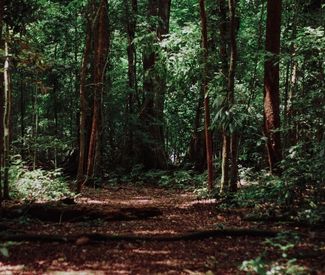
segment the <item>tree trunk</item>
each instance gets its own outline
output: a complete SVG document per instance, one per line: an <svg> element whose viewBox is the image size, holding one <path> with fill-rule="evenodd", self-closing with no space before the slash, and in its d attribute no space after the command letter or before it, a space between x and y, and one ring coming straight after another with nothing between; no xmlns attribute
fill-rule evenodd
<svg viewBox="0 0 325 275"><path fill-rule="evenodd" d="M168 0L166 1L160 0L149 0L148 7L148 19L150 23L149 31L153 34L156 34L152 37L148 38L147 45L144 51L143 60L144 79L143 83L144 97L144 103L139 115L140 120L141 120L144 133L146 137L144 141L143 137L140 142L140 160L147 169L167 169L167 155L165 149L165 139L163 123L164 100L166 89L166 69L162 72L158 72L156 67L159 62L164 62L158 59L159 58L154 45L157 40L162 40L169 30L170 5L172 1ZM159 22L155 22L157 17L158 17ZM164 63L161 67L165 67Z"/></svg>
<svg viewBox="0 0 325 275"><path fill-rule="evenodd" d="M235 76L237 61L237 52L236 29L236 0L228 0L229 11L230 23L229 21L230 29L230 58L228 76L228 91L230 109L235 103L235 93L234 89L235 85ZM230 150L231 156L231 166L230 189L232 191L237 191L238 173L238 165L237 161L238 155L238 136L237 129L235 129L231 136L230 146L231 146Z"/></svg>
<svg viewBox="0 0 325 275"><path fill-rule="evenodd" d="M137 0L130 0L125 0L126 14L127 19L128 19L126 27L127 28L128 42L127 52L128 58L128 86L129 90L127 99L126 116L126 126L125 151L123 154L123 162L128 166L133 162L134 154L134 128L133 117L135 113L134 107L137 90L137 81L136 77L137 73L136 66L136 48L134 42L136 27L137 5Z"/></svg>
<svg viewBox="0 0 325 275"><path fill-rule="evenodd" d="M230 145L231 141L229 136L224 130L223 137L222 157L222 162L221 167L222 165L222 171L220 187L220 193L222 193L228 190L229 188L229 178L230 170L229 172L230 161L229 163L230 155Z"/></svg>
<svg viewBox="0 0 325 275"><path fill-rule="evenodd" d="M78 162L77 183L77 192L80 193L82 189L82 187L85 177L86 161L88 157L88 151L86 147L87 145L88 128L86 124L87 119L87 115L89 108L87 100L86 91L86 85L88 68L87 67L90 61L91 41L91 34L92 30L91 26L92 24L89 18L87 20L87 28L86 39L81 68L80 75L80 83L79 92L80 104L79 139L79 158Z"/></svg>
<svg viewBox="0 0 325 275"><path fill-rule="evenodd" d="M219 26L220 36L220 49L219 47L220 54L223 78L223 82L224 90L226 90L226 104L229 104L228 99L229 94L227 89L229 73L228 70L228 61L227 46L227 42L226 38L228 25L227 16L227 12L225 0L219 0L218 5L219 3L219 16L221 21ZM229 160L230 156L230 138L228 133L225 127L222 132L223 141L222 146L222 152L221 159L222 157L221 166L221 173L220 192L223 193L227 189L229 184L230 164Z"/></svg>
<svg viewBox="0 0 325 275"><path fill-rule="evenodd" d="M4 134L3 122L4 118L4 85L3 87L4 79L4 74L0 72L0 205L1 207L1 202L3 198L2 176L3 160L3 154ZM4 4L4 0L0 0L0 49L4 51L4 42L2 37L3 27ZM1 67L4 61L3 57L1 54L0 58L1 66L0 64Z"/></svg>
<svg viewBox="0 0 325 275"><path fill-rule="evenodd" d="M98 177L100 173L101 151L102 118L102 105L105 75L107 64L107 59L109 44L108 10L107 0L101 0L97 19L95 23L97 33L95 33L94 50L95 50L94 57L94 99L92 123L87 166L87 179Z"/></svg>
<svg viewBox="0 0 325 275"><path fill-rule="evenodd" d="M280 130L280 113L279 106L280 102L279 87L279 61L280 45L281 23L281 0L267 0L267 13L266 36L266 50L267 54L272 54L272 57L267 57L265 62L264 69L264 134L267 139L267 149L269 166L271 173L280 173L279 164L282 159Z"/></svg>
<svg viewBox="0 0 325 275"><path fill-rule="evenodd" d="M208 189L212 191L213 185L213 162L212 141L212 137L210 127L210 109L209 105L208 86L208 45L207 24L207 20L205 6L205 0L200 0L200 16L201 20L202 42L202 47L204 51L204 57L203 55L204 60L203 81L202 81L204 97L204 107L205 129L205 138L207 159L208 181Z"/></svg>
<svg viewBox="0 0 325 275"><path fill-rule="evenodd" d="M9 164L10 152L10 129L11 107L11 96L12 90L11 77L11 73L9 53L9 47L8 42L5 42L5 53L4 76L4 94L5 98L4 103L5 101L4 114L4 144L3 149L4 153L4 169L3 192L3 199L9 199L9 168L10 162ZM9 30L7 26L7 34L9 37Z"/></svg>

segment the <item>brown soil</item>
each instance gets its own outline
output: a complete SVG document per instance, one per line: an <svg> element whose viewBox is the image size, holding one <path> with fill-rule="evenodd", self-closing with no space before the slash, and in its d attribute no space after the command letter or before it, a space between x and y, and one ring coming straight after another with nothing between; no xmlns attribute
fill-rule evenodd
<svg viewBox="0 0 325 275"><path fill-rule="evenodd" d="M266 261L274 261L281 258L281 253L271 246L264 243L264 237L226 235L195 240L159 241L153 239L158 236L173 236L183 234L190 231L202 231L227 228L253 228L278 231L291 231L299 233L302 237L294 249L290 251L289 256L297 258L297 263L306 267L314 274L325 274L325 246L323 241L321 229L310 231L311 229L295 227L281 223L263 223L244 221L241 217L247 213L248 209L238 209L231 211L222 211L217 209L217 203L213 200L199 200L190 192L163 189L149 186L143 187L136 187L132 185L127 185L120 188L91 189L86 187L83 195L76 200L77 204L69 207L75 209L86 209L92 213L102 213L90 219L77 217L73 219L65 219L61 218L48 220L22 217L0 220L0 233L14 232L14 233L70 236L75 235L82 236L72 243L44 242L33 241L16 243L9 247L9 257L0 256L0 274L205 274L210 271L214 274L240 274L239 267L244 260L253 259L260 255L265 255ZM91 242L83 236L90 233L154 237L152 240L119 240ZM148 209L155 209L155 213L144 218L136 215ZM102 218L117 212L127 216L120 219Z"/></svg>

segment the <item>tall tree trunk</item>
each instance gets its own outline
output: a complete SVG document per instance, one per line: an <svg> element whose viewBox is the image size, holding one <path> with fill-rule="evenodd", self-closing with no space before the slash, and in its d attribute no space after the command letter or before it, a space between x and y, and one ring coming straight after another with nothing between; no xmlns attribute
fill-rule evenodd
<svg viewBox="0 0 325 275"><path fill-rule="evenodd" d="M158 72L156 67L159 62L163 62L159 58L154 45L157 41L163 39L165 35L169 32L169 22L171 1L155 0L149 0L148 5L148 20L150 23L149 31L155 36L150 37L150 41L147 41L147 46L144 51L143 60L144 77L143 84L144 95L145 95L143 106L140 112L139 117L141 121L144 133L146 134L146 140L142 139L140 142L140 160L147 169L167 169L167 155L165 149L165 139L163 121L164 100L166 89L166 68L162 72ZM161 64L163 68L166 64Z"/></svg>
<svg viewBox="0 0 325 275"><path fill-rule="evenodd" d="M236 29L236 0L228 0L229 11L230 23L229 21L230 31L230 58L228 74L228 87L229 103L231 108L235 103L235 93L234 89L235 85L235 76L237 61L237 52ZM237 160L238 156L238 134L236 128L235 131L231 136L230 146L231 156L231 166L230 189L232 191L237 191L238 173L238 164Z"/></svg>
<svg viewBox="0 0 325 275"><path fill-rule="evenodd" d="M164 110L164 106L165 96L167 88L167 64L163 61L161 68L161 72L156 74L156 83L158 84L157 91L155 99L157 121L158 119L159 123L159 137L161 145L165 152L164 143L164 116L163 114ZM159 20L158 23L157 34L159 41L164 40L166 35L168 35L169 31L170 10L171 6L171 0L159 0L158 16Z"/></svg>
<svg viewBox="0 0 325 275"><path fill-rule="evenodd" d="M202 33L202 47L204 51L204 57L203 55L204 61L203 79L202 81L204 97L204 107L205 129L205 137L206 145L207 159L208 181L208 189L212 191L213 185L213 162L212 141L212 137L210 127L210 109L209 105L208 86L208 43L207 24L207 20L205 6L205 0L200 0L199 4L200 4L201 29Z"/></svg>
<svg viewBox="0 0 325 275"><path fill-rule="evenodd" d="M126 24L128 39L128 45L127 49L128 61L128 86L129 90L127 99L126 118L126 137L125 142L126 144L125 149L126 151L123 155L123 159L127 162L127 166L133 161L134 155L134 128L133 117L135 113L134 107L137 93L137 81L136 77L137 73L136 66L136 48L134 42L133 42L135 37L136 29L137 4L137 0L125 0L125 4L127 21L127 26ZM126 160L126 156L128 156Z"/></svg>
<svg viewBox="0 0 325 275"><path fill-rule="evenodd" d="M2 174L3 162L3 154L4 134L3 122L4 120L4 85L3 87L4 80L4 74L0 72L0 207L3 197ZM3 31L3 25L4 5L4 0L0 0L0 49L4 51L4 42L2 33ZM0 56L0 66L3 66L4 59L2 53Z"/></svg>
<svg viewBox="0 0 325 275"><path fill-rule="evenodd" d="M5 53L4 76L4 94L5 98L4 117L4 150L4 169L3 192L3 199L9 199L9 174L10 142L10 129L11 107L11 95L12 91L11 76L10 62L9 53L9 46L7 40L5 43ZM9 36L9 30L7 25L7 36Z"/></svg>
<svg viewBox="0 0 325 275"><path fill-rule="evenodd" d="M83 183L85 179L86 162L88 155L87 153L88 151L86 147L87 145L88 128L86 124L87 118L87 114L89 110L87 99L86 90L86 84L88 68L88 64L90 60L91 40L91 34L92 30L90 18L87 19L87 24L86 39L81 68L80 73L79 95L80 103L80 110L79 133L79 155L77 177L77 192L79 193L81 192Z"/></svg>
<svg viewBox="0 0 325 275"><path fill-rule="evenodd" d="M95 24L97 33L95 33L94 46L95 51L94 56L94 99L92 123L91 134L90 138L87 168L87 179L98 177L100 173L101 151L102 119L102 103L106 69L109 44L108 8L107 0L101 0L97 20Z"/></svg>
<svg viewBox="0 0 325 275"><path fill-rule="evenodd" d="M228 99L229 95L228 90L228 85L229 81L228 80L229 75L228 66L227 39L226 40L228 26L227 15L227 11L226 4L225 0L218 0L219 10L220 23L219 27L220 35L220 49L219 47L221 61L223 80L223 86L226 93L226 97L225 104L229 105ZM222 193L228 188L230 171L230 163L229 159L231 154L230 154L231 142L229 134L225 128L223 128L222 135L222 152L221 159L222 157L221 166L221 173L220 192Z"/></svg>
<svg viewBox="0 0 325 275"><path fill-rule="evenodd" d="M267 139L267 149L269 166L271 173L279 173L279 164L282 159L281 140L279 129L280 129L280 113L279 106L280 102L279 87L279 60L280 46L281 24L281 0L267 0L267 13L266 36L266 50L267 54L272 54L272 57L267 57L265 62L264 69L264 134Z"/></svg>

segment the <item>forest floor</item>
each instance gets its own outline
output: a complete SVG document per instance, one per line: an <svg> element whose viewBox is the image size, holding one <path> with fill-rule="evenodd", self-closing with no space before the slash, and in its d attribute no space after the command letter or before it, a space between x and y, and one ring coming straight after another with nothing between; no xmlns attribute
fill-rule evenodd
<svg viewBox="0 0 325 275"><path fill-rule="evenodd" d="M50 203L42 203L25 206L12 202L3 206L0 221L0 251L8 250L9 256L0 255L0 274L246 274L238 269L242 262L264 255L266 263L277 262L277 266L284 265L288 268L298 268L289 263L287 259L297 258L296 264L307 267L309 274L325 274L325 254L324 231L285 223L267 222L248 222L242 218L251 209L218 209L216 200L198 200L192 192L166 189L150 186L136 186L131 184L117 187L99 189L85 188L83 195L76 198L76 204ZM295 232L301 236L292 249L285 255L281 257L282 251L271 245L265 243L269 232L281 232L288 231ZM265 267L272 268L266 264Z"/></svg>

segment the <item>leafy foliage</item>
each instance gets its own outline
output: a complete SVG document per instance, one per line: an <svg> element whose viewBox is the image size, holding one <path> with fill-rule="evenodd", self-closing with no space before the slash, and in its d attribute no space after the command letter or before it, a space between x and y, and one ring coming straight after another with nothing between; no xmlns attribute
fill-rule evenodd
<svg viewBox="0 0 325 275"><path fill-rule="evenodd" d="M16 156L13 161L9 171L10 179L10 188L12 197L17 199L21 199L29 201L42 200L56 200L64 197L73 195L69 190L68 184L63 177L60 170L46 171L41 169L29 170L21 160L19 156Z"/></svg>
<svg viewBox="0 0 325 275"><path fill-rule="evenodd" d="M309 273L307 268L296 263L297 260L293 258L291 259L289 258L288 253L291 249L295 247L299 239L295 238L282 234L273 239L266 239L265 243L277 249L281 252L281 258L275 261L270 261L272 262L266 260L267 256L267 251L265 251L263 256L259 256L255 259L243 261L239 269L246 272L249 274L270 275L275 274L288 274L294 275L299 274L303 275Z"/></svg>

